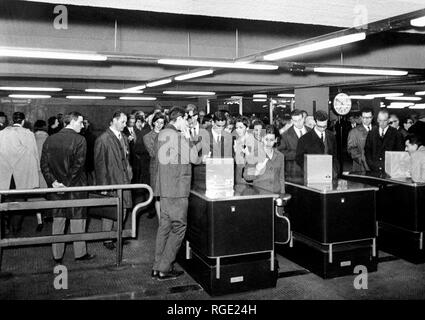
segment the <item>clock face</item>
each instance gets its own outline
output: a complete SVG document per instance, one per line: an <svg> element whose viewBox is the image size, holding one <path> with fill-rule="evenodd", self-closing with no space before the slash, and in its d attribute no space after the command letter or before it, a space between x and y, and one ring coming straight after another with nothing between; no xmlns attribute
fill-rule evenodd
<svg viewBox="0 0 425 320"><path fill-rule="evenodd" d="M345 115L349 113L351 109L352 103L351 105L351 100L347 94L343 93L339 93L334 99L334 108L335 112L339 115Z"/></svg>

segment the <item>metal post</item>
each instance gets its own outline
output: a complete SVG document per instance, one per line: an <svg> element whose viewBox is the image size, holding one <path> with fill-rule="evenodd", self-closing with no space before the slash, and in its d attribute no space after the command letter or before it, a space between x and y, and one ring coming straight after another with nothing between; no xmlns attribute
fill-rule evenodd
<svg viewBox="0 0 425 320"><path fill-rule="evenodd" d="M118 188L117 193L118 197L117 218L117 250L116 263L117 267L119 267L121 263L122 259L122 232L123 212L123 190Z"/></svg>
<svg viewBox="0 0 425 320"><path fill-rule="evenodd" d="M217 257L216 260L216 279L220 279L220 257Z"/></svg>

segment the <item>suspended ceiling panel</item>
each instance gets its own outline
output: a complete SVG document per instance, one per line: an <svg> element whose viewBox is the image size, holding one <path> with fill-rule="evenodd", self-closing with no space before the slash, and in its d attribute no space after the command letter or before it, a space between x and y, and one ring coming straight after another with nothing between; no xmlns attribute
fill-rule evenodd
<svg viewBox="0 0 425 320"><path fill-rule="evenodd" d="M406 13L424 8L424 0L323 0L265 0L261 1L255 0L177 0L125 0L48 0L42 1L34 0L30 2L54 3L58 4L99 7L142 11L194 15L268 21L283 22L344 27L352 27L361 23L371 22Z"/></svg>

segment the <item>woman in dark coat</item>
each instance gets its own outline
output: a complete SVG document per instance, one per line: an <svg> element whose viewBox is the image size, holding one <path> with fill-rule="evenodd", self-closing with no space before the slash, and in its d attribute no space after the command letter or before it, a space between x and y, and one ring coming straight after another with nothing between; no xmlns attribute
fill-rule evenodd
<svg viewBox="0 0 425 320"><path fill-rule="evenodd" d="M152 120L152 124L153 128L150 132L143 137L143 141L147 150L148 150L150 157L151 157L150 162L149 170L150 174L150 183L154 193L155 201L155 208L159 220L160 214L160 206L158 185L157 181L158 175L158 163L156 158L155 147L155 142L159 133L164 126L165 122L165 116L161 113L156 113Z"/></svg>

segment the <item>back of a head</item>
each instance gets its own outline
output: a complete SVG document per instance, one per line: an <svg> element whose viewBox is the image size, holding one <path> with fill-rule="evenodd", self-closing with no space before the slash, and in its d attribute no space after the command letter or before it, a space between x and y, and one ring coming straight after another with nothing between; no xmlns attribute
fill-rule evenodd
<svg viewBox="0 0 425 320"><path fill-rule="evenodd" d="M327 113L321 110L320 110L316 112L314 116L314 119L317 123L317 121L324 122L322 121L327 121L329 118Z"/></svg>
<svg viewBox="0 0 425 320"><path fill-rule="evenodd" d="M43 120L37 120L34 125L34 132L39 131L46 131L47 129L47 125L45 121Z"/></svg>
<svg viewBox="0 0 425 320"><path fill-rule="evenodd" d="M14 124L19 124L23 121L25 120L25 116L24 113L20 112L17 112L13 113L12 119Z"/></svg>
<svg viewBox="0 0 425 320"><path fill-rule="evenodd" d="M82 114L76 111L74 111L67 113L64 117L64 123L66 126L70 124L72 120L77 121L80 116L82 117Z"/></svg>
<svg viewBox="0 0 425 320"><path fill-rule="evenodd" d="M175 122L176 120L179 116L184 117L185 113L185 110L183 108L179 107L174 107L170 110L169 117L169 122Z"/></svg>

